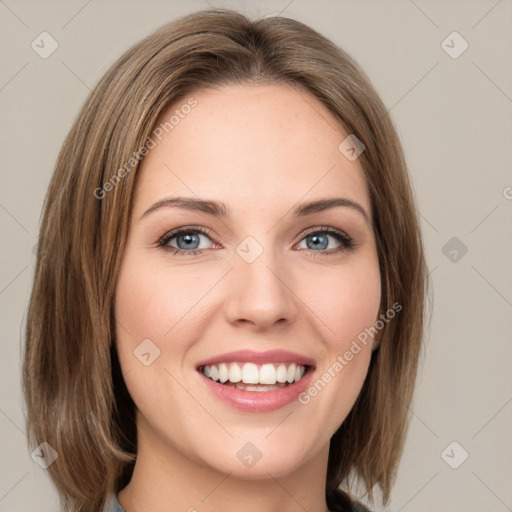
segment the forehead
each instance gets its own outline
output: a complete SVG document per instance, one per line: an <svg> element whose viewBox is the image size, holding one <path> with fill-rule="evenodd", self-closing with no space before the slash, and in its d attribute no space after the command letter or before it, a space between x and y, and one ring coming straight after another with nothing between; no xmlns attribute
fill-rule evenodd
<svg viewBox="0 0 512 512"><path fill-rule="evenodd" d="M135 210L141 210L150 202L168 195L195 195L224 201L236 206L269 207L279 202L289 206L298 201L329 195L340 195L359 202L367 211L371 210L364 172L358 160L350 161L340 151L338 146L348 135L334 116L321 102L306 92L286 85L245 85L228 85L196 92L167 108L156 123L155 130L160 126L159 137L151 136L156 145L144 158L137 179Z"/></svg>

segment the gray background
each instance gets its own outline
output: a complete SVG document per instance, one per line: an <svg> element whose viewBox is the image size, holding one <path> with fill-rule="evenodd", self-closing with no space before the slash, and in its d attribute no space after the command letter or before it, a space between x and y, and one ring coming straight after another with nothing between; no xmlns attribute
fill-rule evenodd
<svg viewBox="0 0 512 512"><path fill-rule="evenodd" d="M86 1L50 2L0 0L1 64L0 68L1 152L0 223L1 240L0 299L2 338L0 413L0 512L58 510L58 499L45 470L35 463L25 445L20 377L21 339L33 274L34 254L42 204L59 148L88 92L110 65L126 49L164 23L186 13L213 5L235 7L250 15L283 15L305 22L347 50L362 65L393 115L404 145L422 219L422 227L435 298L432 321L413 406L411 427L390 505L386 509L394 512L512 510L512 452L511 441L512 411L512 269L512 152L512 0L456 1L397 0L384 2L279 0L262 2L180 1ZM58 49L45 60L30 45L45 30L58 42ZM457 30L470 47L455 59L446 52L460 52L462 41L448 35ZM456 469L461 462L466 450L470 456Z"/></svg>

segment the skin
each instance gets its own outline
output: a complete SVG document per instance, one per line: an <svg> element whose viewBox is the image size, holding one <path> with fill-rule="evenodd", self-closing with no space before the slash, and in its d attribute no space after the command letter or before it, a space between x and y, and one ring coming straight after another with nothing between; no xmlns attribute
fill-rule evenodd
<svg viewBox="0 0 512 512"><path fill-rule="evenodd" d="M350 161L337 148L347 135L324 106L308 94L283 85L259 85L227 85L193 94L198 103L145 157L138 175L129 233L116 290L117 349L126 384L137 407L138 455L132 480L118 495L119 503L129 512L181 510L214 511L296 511L298 506L312 512L326 512L325 488L329 441L352 408L364 382L376 340L371 340L306 406L296 401L281 409L265 413L243 412L222 403L209 392L195 366L201 360L235 350L290 350L316 360L314 383L350 346L353 340L378 318L381 290L378 258L372 223L353 207L338 207L304 217L294 217L290 212L297 204L327 197L344 197L360 204L371 220L371 201L360 160ZM233 212L230 219L220 219L204 213L164 206L143 217L143 213L155 202L172 195L224 201ZM202 254L176 255L157 246L157 240L173 229L200 225L213 231L214 237L201 234L189 244L175 237L167 245L204 249ZM321 232L321 248L308 248L308 229L329 226L345 232L357 243L353 249L333 252L344 246L329 233ZM160 356L146 367L133 354L143 339L150 339L160 350ZM257 240L264 252L249 264L235 250L248 235ZM260 460L250 468L241 463L236 453L249 441L263 454ZM168 119L178 105L172 105L160 120Z"/></svg>

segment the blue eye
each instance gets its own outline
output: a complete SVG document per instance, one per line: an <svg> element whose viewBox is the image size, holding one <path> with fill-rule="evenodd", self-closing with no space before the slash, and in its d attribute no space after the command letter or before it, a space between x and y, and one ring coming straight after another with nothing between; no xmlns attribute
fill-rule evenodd
<svg viewBox="0 0 512 512"><path fill-rule="evenodd" d="M354 242L349 236L336 229L328 227L324 227L309 233L302 239L306 241L307 249L311 250L311 251L326 255L340 252L341 251L351 249L354 247ZM324 252L329 244L329 238L333 238L342 245L342 246L328 252Z"/></svg>
<svg viewBox="0 0 512 512"><path fill-rule="evenodd" d="M323 255L330 255L337 254L343 251L347 251L355 247L355 242L346 234L334 228L327 226L313 229L303 237L301 241L306 241L306 250L314 256ZM201 236L212 239L213 234L209 229L199 227L181 228L166 234L156 244L163 249L173 253L173 255L191 255L202 254L208 247L199 247L201 243ZM329 239L335 239L341 246L327 251ZM175 242L177 246L171 244L171 242Z"/></svg>
<svg viewBox="0 0 512 512"><path fill-rule="evenodd" d="M203 252L204 248L198 248L198 244L200 244L200 237L201 235L208 238L211 236L211 232L203 228L191 228L187 229L182 229L169 233L162 238L157 244L165 250L171 251L175 254L199 254ZM178 247L169 244L175 238Z"/></svg>

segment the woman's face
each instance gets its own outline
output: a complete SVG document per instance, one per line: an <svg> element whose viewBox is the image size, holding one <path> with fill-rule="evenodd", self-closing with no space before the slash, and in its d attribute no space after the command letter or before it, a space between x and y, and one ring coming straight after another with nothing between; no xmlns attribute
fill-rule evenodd
<svg viewBox="0 0 512 512"><path fill-rule="evenodd" d="M173 121L151 137L156 144L144 159L138 176L129 233L116 290L117 349L126 384L137 408L139 453L165 464L176 460L245 478L265 478L289 474L309 463L325 469L330 439L351 410L366 377L374 341L360 342L357 337L376 322L381 296L379 265L372 225L370 198L360 161L338 147L347 136L326 107L304 92L277 85L230 85L195 93L187 109L187 98L167 110L159 122ZM330 208L303 205L336 198L345 200Z"/></svg>

